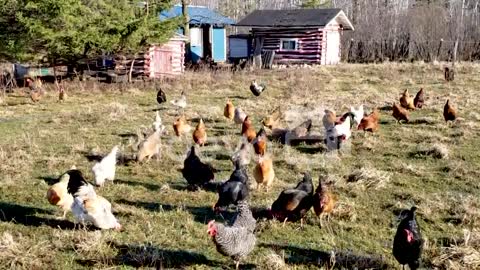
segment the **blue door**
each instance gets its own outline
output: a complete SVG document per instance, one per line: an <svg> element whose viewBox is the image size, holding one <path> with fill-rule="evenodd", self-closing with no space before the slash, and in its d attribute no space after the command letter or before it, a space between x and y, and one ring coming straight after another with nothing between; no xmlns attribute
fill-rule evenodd
<svg viewBox="0 0 480 270"><path fill-rule="evenodd" d="M212 31L212 48L213 60L216 62L222 62L226 61L226 32L224 28L213 28Z"/></svg>
<svg viewBox="0 0 480 270"><path fill-rule="evenodd" d="M202 28L191 28L190 31L190 41L191 59L194 63L198 62L204 56L203 53L203 32Z"/></svg>

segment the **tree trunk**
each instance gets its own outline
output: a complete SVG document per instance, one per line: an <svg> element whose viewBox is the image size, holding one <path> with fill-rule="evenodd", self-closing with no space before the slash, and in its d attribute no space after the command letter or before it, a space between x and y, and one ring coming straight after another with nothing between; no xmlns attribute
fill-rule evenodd
<svg viewBox="0 0 480 270"><path fill-rule="evenodd" d="M186 36L187 40L185 46L185 50L187 57L187 58L189 61L191 57L190 50L190 29L189 22L190 20L188 10L189 0L183 0L181 1L182 7L182 13L184 20L183 26L184 30L184 35Z"/></svg>

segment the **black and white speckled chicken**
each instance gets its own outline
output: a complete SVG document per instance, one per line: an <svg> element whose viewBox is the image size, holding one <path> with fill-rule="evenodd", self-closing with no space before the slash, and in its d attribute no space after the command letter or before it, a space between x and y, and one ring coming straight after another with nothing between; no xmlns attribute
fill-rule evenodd
<svg viewBox="0 0 480 270"><path fill-rule="evenodd" d="M256 96L260 96L266 89L266 88L265 84L258 84L254 79L251 83L250 88L251 92Z"/></svg>
<svg viewBox="0 0 480 270"><path fill-rule="evenodd" d="M397 229L394 239L393 244L393 248L392 253L399 263L403 266L407 264L411 270L417 270L420 266L420 259L422 251L424 241L421 234L420 229L416 221L415 212L417 208L414 206L409 210L404 210L402 213L403 218L400 223Z"/></svg>
<svg viewBox="0 0 480 270"><path fill-rule="evenodd" d="M243 227L247 228L250 232L254 232L256 225L256 219L254 218L248 203L246 200L241 200L243 201L239 201L237 207L238 211L232 220L232 226L235 227Z"/></svg>
<svg viewBox="0 0 480 270"><path fill-rule="evenodd" d="M250 254L255 247L256 242L256 238L253 232L249 231L246 227L241 227L227 226L221 223L217 223L213 220L208 223L208 228L207 232L212 239L216 246L217 251L222 255L230 257L234 260L236 265L236 269L240 268L239 267L240 261Z"/></svg>

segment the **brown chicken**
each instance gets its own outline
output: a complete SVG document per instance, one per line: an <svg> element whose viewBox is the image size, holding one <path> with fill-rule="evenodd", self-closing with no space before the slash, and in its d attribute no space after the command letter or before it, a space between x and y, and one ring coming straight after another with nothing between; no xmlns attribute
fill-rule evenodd
<svg viewBox="0 0 480 270"><path fill-rule="evenodd" d="M32 101L32 102L36 103L40 101L42 97L42 93L39 91L31 91L30 94L30 98Z"/></svg>
<svg viewBox="0 0 480 270"><path fill-rule="evenodd" d="M409 122L409 120L408 111L397 104L395 103L393 103L393 114L392 112L393 117L397 120L397 123L399 123L403 120L407 122Z"/></svg>
<svg viewBox="0 0 480 270"><path fill-rule="evenodd" d="M176 136L181 136L186 133L189 133L191 130L191 126L187 123L185 115L183 115L178 118L175 121L173 125L174 133L175 131Z"/></svg>
<svg viewBox="0 0 480 270"><path fill-rule="evenodd" d="M263 127L262 127L259 132L258 132L256 137L253 141L252 143L256 154L262 156L264 155L266 150L267 144L267 136L265 131Z"/></svg>
<svg viewBox="0 0 480 270"><path fill-rule="evenodd" d="M272 159L268 156L262 156L264 157L260 157L254 169L253 174L255 179L257 183L257 190L261 185L265 187L267 191L272 184L275 177L275 176Z"/></svg>
<svg viewBox="0 0 480 270"><path fill-rule="evenodd" d="M414 104L415 108L422 108L424 104L424 91L422 87L419 92L416 95L414 99Z"/></svg>
<svg viewBox="0 0 480 270"><path fill-rule="evenodd" d="M243 122L242 127L242 136L246 137L248 142L251 143L256 137L256 132L249 117L250 116L246 116Z"/></svg>
<svg viewBox="0 0 480 270"><path fill-rule="evenodd" d="M326 130L334 126L335 126L336 118L336 113L330 110L324 110L325 113L322 119L322 124L323 122L324 127Z"/></svg>
<svg viewBox="0 0 480 270"><path fill-rule="evenodd" d="M450 103L448 98L447 101L444 107L444 111L443 113L445 121L448 123L448 121L452 121L452 122L456 120L457 114L455 109Z"/></svg>
<svg viewBox="0 0 480 270"><path fill-rule="evenodd" d="M270 115L266 117L262 120L262 124L266 127L270 128L271 130L274 126L278 125L279 120L280 121L282 113L280 107L277 107Z"/></svg>
<svg viewBox="0 0 480 270"><path fill-rule="evenodd" d="M372 133L378 131L379 127L379 119L380 117L378 109L374 109L374 111L370 114L367 116L363 117L358 127L358 130L362 130L372 132Z"/></svg>
<svg viewBox="0 0 480 270"><path fill-rule="evenodd" d="M332 213L335 206L338 197L328 190L322 182L322 179L319 179L319 184L313 196L313 206L315 214L320 218L320 225L322 228L322 220L323 216L328 216L329 219L331 213Z"/></svg>
<svg viewBox="0 0 480 270"><path fill-rule="evenodd" d="M193 133L193 139L195 143L202 146L206 143L207 137L207 135L204 122L203 123L203 119L200 119L200 121Z"/></svg>
<svg viewBox="0 0 480 270"><path fill-rule="evenodd" d="M400 105L405 108L410 110L414 110L415 108L414 104L414 100L409 94L408 89L406 89L403 94L401 98L400 99Z"/></svg>
<svg viewBox="0 0 480 270"><path fill-rule="evenodd" d="M224 115L227 119L231 120L235 119L234 118L235 109L233 103L229 100L228 99L224 109Z"/></svg>
<svg viewBox="0 0 480 270"><path fill-rule="evenodd" d="M65 90L63 86L64 85L60 86L59 87L59 101L64 101L66 99L66 95Z"/></svg>

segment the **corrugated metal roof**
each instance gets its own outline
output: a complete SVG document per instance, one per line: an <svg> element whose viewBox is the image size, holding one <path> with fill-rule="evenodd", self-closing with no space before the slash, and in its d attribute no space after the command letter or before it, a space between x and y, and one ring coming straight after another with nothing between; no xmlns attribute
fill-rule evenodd
<svg viewBox="0 0 480 270"><path fill-rule="evenodd" d="M347 21L349 25L345 25L344 27L353 28L341 9L293 9L291 10L255 10L237 23L237 26L267 27L321 27L325 26L335 18L340 15L346 18L342 18Z"/></svg>
<svg viewBox="0 0 480 270"><path fill-rule="evenodd" d="M206 7L198 6L188 6L188 13L190 17L190 24L200 24L223 25L232 25L236 22L232 19L222 15ZM162 11L160 14L160 19L166 19L181 16L182 14L182 7L176 4L171 10L167 11Z"/></svg>

